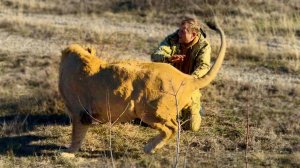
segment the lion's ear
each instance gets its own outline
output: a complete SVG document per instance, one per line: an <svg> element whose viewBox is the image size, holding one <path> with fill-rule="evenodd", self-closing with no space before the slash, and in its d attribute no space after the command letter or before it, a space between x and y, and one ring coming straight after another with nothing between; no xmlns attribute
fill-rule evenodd
<svg viewBox="0 0 300 168"><path fill-rule="evenodd" d="M91 48L87 48L87 50L91 55Z"/></svg>
<svg viewBox="0 0 300 168"><path fill-rule="evenodd" d="M88 47L85 49L92 55L96 55L96 50L94 48Z"/></svg>

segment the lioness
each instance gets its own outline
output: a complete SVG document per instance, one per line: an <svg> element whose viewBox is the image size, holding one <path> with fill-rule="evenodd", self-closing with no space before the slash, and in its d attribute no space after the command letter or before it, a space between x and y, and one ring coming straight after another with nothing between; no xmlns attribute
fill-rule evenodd
<svg viewBox="0 0 300 168"><path fill-rule="evenodd" d="M221 39L221 48L217 59L214 65L208 73L202 79L196 79L179 71L171 65L163 63L122 62L116 63L107 63L96 56L94 50L90 49L85 49L80 46L75 44L70 46L63 51L60 66L59 89L64 100L70 116L72 120L72 142L67 152L74 152L78 151L84 138L88 128L94 119L102 123L113 122L121 122L130 121L136 118L140 119L155 129L159 130L160 134L150 140L143 149L147 153L152 153L166 144L176 133L178 129L176 118L177 115L176 108L180 110L190 105L192 93L196 90L207 86L216 76L222 64L225 54L226 46L224 33L218 25L210 25L211 28L219 32ZM174 95L176 93L176 100Z"/></svg>

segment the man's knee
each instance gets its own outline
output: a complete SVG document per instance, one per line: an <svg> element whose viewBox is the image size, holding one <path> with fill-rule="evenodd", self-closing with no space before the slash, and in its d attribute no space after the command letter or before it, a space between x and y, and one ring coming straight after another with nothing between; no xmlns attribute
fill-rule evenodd
<svg viewBox="0 0 300 168"><path fill-rule="evenodd" d="M198 90L197 90L193 92L191 98L192 103L200 104L200 100L202 95L200 91Z"/></svg>

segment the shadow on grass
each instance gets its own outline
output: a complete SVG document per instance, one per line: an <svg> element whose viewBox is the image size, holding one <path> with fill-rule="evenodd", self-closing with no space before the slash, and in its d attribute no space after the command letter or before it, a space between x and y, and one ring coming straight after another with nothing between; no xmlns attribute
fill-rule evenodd
<svg viewBox="0 0 300 168"><path fill-rule="evenodd" d="M96 150L92 151L81 151L79 154L80 157L87 158L111 158L111 151L109 150ZM128 150L130 151L116 151L112 150L112 154L114 159L119 159L124 157L131 158L140 158L141 152L143 151Z"/></svg>
<svg viewBox="0 0 300 168"><path fill-rule="evenodd" d="M34 115L30 114L24 115L26 114L16 114L18 115L1 116L0 119L0 132L4 135L10 135L23 133L34 130L35 127L40 125L44 126L51 125L70 125L70 121L69 117L65 114L36 114Z"/></svg>
<svg viewBox="0 0 300 168"><path fill-rule="evenodd" d="M65 147L61 147L53 144L44 145L40 145L32 144L31 143L35 141L39 141L44 140L49 138L49 137L30 135L23 135L25 136L20 136L6 137L0 138L0 155L11 155L19 157L26 156L52 156L54 155L54 151L62 149L65 149Z"/></svg>
<svg viewBox="0 0 300 168"><path fill-rule="evenodd" d="M67 114L62 113L60 104L60 98L55 98L51 99L50 96L42 97L44 96L36 97L22 97L18 99L0 99L0 155L10 155L19 157L34 156L52 156L61 149L65 149L65 147L56 146L55 143L49 144L50 143L42 144L50 139L56 138L51 136L31 135L27 133L33 131L40 126L63 125L70 125L70 120ZM110 158L110 151L106 150L100 151L83 151L78 154L83 157L90 158L105 157ZM137 156L132 156L131 152L124 154L124 152L113 152L113 157L118 158L129 155L133 157L139 157ZM137 119L131 122L136 125L147 126L142 121ZM51 140L51 142L55 142L55 140Z"/></svg>
<svg viewBox="0 0 300 168"><path fill-rule="evenodd" d="M28 135L28 132L33 131L36 127L40 126L57 125L70 125L70 120L66 113L65 115L59 110L63 108L58 104L62 101L56 96L51 96L47 95L45 96L24 96L17 98L5 99L7 98L0 98L0 155L10 155L19 157L26 156L38 156L43 155L50 156L54 155L56 151L60 149L65 149L53 144L41 144L40 142L56 137L41 136L35 135Z"/></svg>
<svg viewBox="0 0 300 168"><path fill-rule="evenodd" d="M36 126L43 125L70 125L70 121L69 117L65 114L26 114L28 115L22 114L18 114L14 115L2 116L0 118L0 125L7 125L15 123L23 123L24 126L26 126L26 129L31 130Z"/></svg>
<svg viewBox="0 0 300 168"><path fill-rule="evenodd" d="M69 125L70 121L67 115L63 114L41 114L37 115L14 115L4 116L0 117L0 126L2 134L0 140L0 155L11 155L20 157L25 156L38 156L43 155L50 156L54 155L55 151L66 148L62 147L53 144L48 144L44 145L36 144L31 143L42 141L50 138L54 138L56 137L51 137L31 135L17 135L30 131L34 130L35 127L41 125Z"/></svg>

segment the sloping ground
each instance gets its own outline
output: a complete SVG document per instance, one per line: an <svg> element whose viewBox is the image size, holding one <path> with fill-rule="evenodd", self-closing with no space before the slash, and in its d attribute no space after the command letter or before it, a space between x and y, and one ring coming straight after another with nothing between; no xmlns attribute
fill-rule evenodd
<svg viewBox="0 0 300 168"><path fill-rule="evenodd" d="M101 165L108 167L112 166L109 149L108 125L94 126L88 134L82 152L78 153L76 158L66 159L59 156L59 151L69 143L71 131L68 118L64 113L64 107L57 90L58 66L60 59L60 51L69 44L76 43L91 45L97 48L98 55L109 61L122 60L134 60L149 61L149 55L166 34L174 31L176 27L172 25L149 21L142 23L136 20L134 15L128 14L103 13L99 15L69 15L43 14L41 9L38 13L20 13L12 7L0 11L0 156L0 167L56 167L60 166L69 167L97 167ZM206 110L206 115L203 119L201 131L196 133L183 131L181 135L181 141L180 166L185 164L189 167L244 167L245 161L247 111L249 114L248 163L254 167L260 166L281 167L300 167L300 151L300 110L299 39L288 40L282 37L273 37L262 39L254 39L247 35L239 38L233 35L228 35L229 48L226 60L216 80L207 88L203 90L203 100ZM142 150L143 144L157 132L149 128L131 124L118 124L112 128L112 145L114 161L117 167L167 167L174 164L175 150L175 140L155 155L145 155ZM219 43L218 38L214 32L209 31L215 54ZM285 63L290 64L295 68L289 69L277 62L274 66L272 60L280 59ZM245 54L244 50L251 50L250 55Z"/></svg>
<svg viewBox="0 0 300 168"><path fill-rule="evenodd" d="M157 42L167 35L177 29L173 26L166 26L159 24L143 24L135 22L127 22L120 21L118 15L106 14L105 17L93 17L83 16L81 17L69 15L65 16L28 14L19 16L11 16L12 13L8 12L4 13L0 13L0 27L3 27L0 32L0 40L1 51L5 54L9 55L13 54L30 55L35 55L26 59L35 59L47 56L52 60L59 61L60 51L72 42L77 42L94 46L98 49L98 53L105 59L113 57L117 60L124 59L135 59L145 61L149 61L149 56L151 52L151 48L147 49L143 48L127 50L127 47L132 47L132 44L128 44L121 46L114 41L122 41L121 44L127 43L131 41L135 41L149 43ZM227 76L231 79L239 80L241 82L248 83L250 82L271 85L269 84L278 85L277 84L294 87L298 85L300 80L299 75L281 74L275 74L270 70L262 68L250 68L246 66L233 67L225 64L221 73ZM271 45L269 41L257 41L258 45L268 46L270 51L288 51L286 50L298 51L300 47L299 41L292 45L287 45L288 42L280 41L282 42ZM107 39L94 40L92 43L83 37L78 36L97 35ZM211 40L214 46L218 46L219 42L216 36L211 32ZM228 37L229 48L236 45L237 40ZM14 76L6 73L2 80L9 80L8 77L14 78ZM242 39L239 42L240 45L246 45L248 40ZM46 35L41 31L46 28ZM52 35L47 37L47 32ZM80 42L82 39L87 41ZM95 32L90 34L88 32ZM296 59L297 63L300 61ZM156 45L152 44L152 47ZM228 61L230 62L230 57Z"/></svg>

